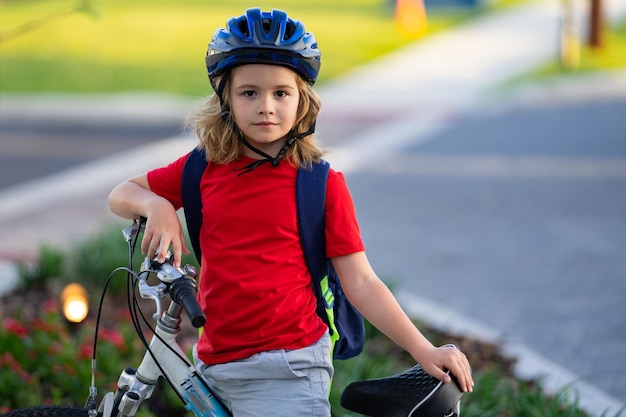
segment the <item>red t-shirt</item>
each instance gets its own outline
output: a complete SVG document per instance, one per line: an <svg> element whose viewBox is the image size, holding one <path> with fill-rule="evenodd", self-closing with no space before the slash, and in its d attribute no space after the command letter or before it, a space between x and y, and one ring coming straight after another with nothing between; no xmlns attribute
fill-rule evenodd
<svg viewBox="0 0 626 417"><path fill-rule="evenodd" d="M198 343L198 356L207 364L221 363L248 357L259 352L277 349L296 349L308 346L318 340L326 330L326 326L315 313L316 301L301 245L297 221L295 188L297 169L286 162L274 167L268 163L240 176L236 170L254 161L243 156L239 161L225 165L210 163L204 173L200 183L203 205L203 223L200 233L200 243L203 255L198 298L207 316L207 322ZM328 176L325 215L326 250L329 257L345 255L364 250L352 199L342 174L331 170ZM178 210L182 205L181 190L182 172L187 154L167 166L150 171L147 175L151 190L169 200Z"/></svg>

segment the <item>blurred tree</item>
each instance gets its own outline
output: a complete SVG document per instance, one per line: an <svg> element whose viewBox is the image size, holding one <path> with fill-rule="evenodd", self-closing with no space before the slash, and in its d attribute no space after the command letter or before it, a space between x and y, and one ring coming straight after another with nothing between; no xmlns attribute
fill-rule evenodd
<svg viewBox="0 0 626 417"><path fill-rule="evenodd" d="M604 28L602 0L591 0L590 8L589 35L589 46L592 48L600 48L604 45L603 32Z"/></svg>

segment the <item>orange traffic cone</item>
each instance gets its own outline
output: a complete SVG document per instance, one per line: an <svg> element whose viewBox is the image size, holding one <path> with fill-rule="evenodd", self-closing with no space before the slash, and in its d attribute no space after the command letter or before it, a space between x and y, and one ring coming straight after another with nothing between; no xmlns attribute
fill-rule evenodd
<svg viewBox="0 0 626 417"><path fill-rule="evenodd" d="M402 34L408 38L417 38L425 34L428 28L426 12L423 0L396 0L396 8L395 12L397 24Z"/></svg>

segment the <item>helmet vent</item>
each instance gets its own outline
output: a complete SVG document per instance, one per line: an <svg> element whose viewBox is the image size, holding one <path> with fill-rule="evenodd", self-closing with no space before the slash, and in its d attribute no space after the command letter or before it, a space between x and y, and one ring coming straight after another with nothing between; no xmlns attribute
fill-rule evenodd
<svg viewBox="0 0 626 417"><path fill-rule="evenodd" d="M263 18L261 24L262 22L262 28L265 34L269 34L271 29L271 20L267 18Z"/></svg>
<svg viewBox="0 0 626 417"><path fill-rule="evenodd" d="M250 32L248 30L248 22L244 19L243 19L238 22L238 28L243 35L246 36L250 36Z"/></svg>
<svg viewBox="0 0 626 417"><path fill-rule="evenodd" d="M295 26L290 24L288 24L285 26L284 37L283 35L283 40L288 40L294 34L295 30Z"/></svg>

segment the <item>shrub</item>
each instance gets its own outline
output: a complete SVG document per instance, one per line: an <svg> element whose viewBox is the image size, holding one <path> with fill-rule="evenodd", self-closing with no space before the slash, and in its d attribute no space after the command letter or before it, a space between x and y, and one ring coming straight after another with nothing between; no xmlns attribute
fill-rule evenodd
<svg viewBox="0 0 626 417"><path fill-rule="evenodd" d="M61 276L65 267L66 257L63 251L51 246L42 246L39 251L39 257L34 263L23 259L18 262L18 271L21 285L26 288L44 284L49 280Z"/></svg>
<svg viewBox="0 0 626 417"><path fill-rule="evenodd" d="M70 327L61 314L59 304L53 300L46 300L35 314L0 315L0 396L3 406L10 408L19 408L38 405L66 405L83 406L88 395L91 378L91 359L93 351L93 322L84 322L81 326ZM114 329L101 328L98 349L98 357L107 359L98 361L97 380L116 382L120 372L120 364L138 358L141 351L140 347L129 322L118 321L119 325Z"/></svg>

